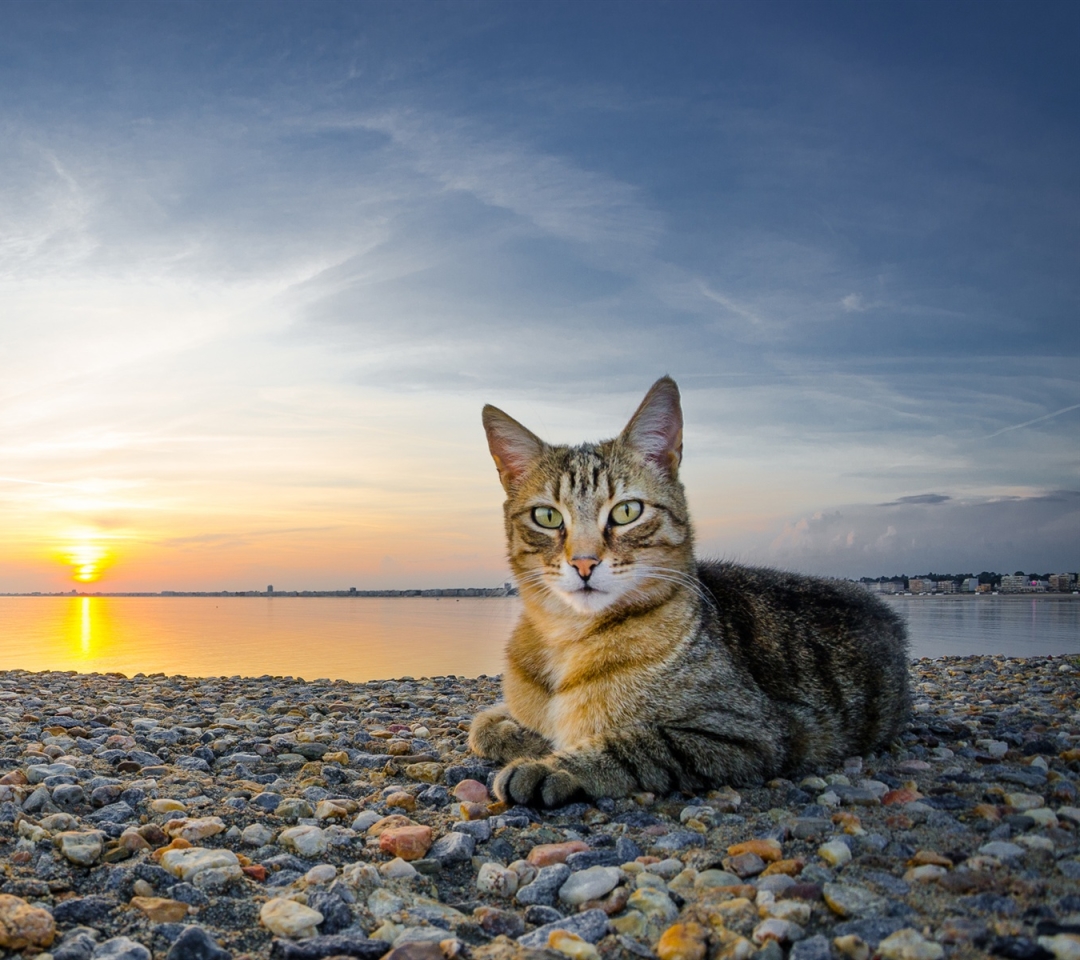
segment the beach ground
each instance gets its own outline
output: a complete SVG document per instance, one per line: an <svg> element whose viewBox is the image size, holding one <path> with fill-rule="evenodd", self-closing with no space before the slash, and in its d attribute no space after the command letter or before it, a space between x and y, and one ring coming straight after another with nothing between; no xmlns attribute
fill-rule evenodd
<svg viewBox="0 0 1080 960"><path fill-rule="evenodd" d="M469 719L498 698L498 679L445 677L358 683L273 677L204 678L0 672L0 949L66 960L217 960L245 956L311 960L327 957L659 957L663 960L843 960L936 960L941 957L1080 958L1080 711L1080 658L972 657L914 661L915 711L909 729L891 751L808 776L691 796L602 799L549 811L503 807L488 794L494 767L466 752Z"/></svg>

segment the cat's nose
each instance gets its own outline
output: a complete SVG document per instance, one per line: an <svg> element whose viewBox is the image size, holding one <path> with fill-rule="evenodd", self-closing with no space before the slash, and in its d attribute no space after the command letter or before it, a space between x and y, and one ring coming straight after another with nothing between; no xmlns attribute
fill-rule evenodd
<svg viewBox="0 0 1080 960"><path fill-rule="evenodd" d="M598 558L590 556L573 557L569 562L577 571L582 580L587 581L595 568L600 562Z"/></svg>

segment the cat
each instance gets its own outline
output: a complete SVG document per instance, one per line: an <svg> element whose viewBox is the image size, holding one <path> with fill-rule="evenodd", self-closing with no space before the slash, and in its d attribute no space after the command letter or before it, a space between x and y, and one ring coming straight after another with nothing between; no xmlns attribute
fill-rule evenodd
<svg viewBox="0 0 1080 960"><path fill-rule="evenodd" d="M475 717L468 736L472 751L505 765L496 778L495 793L506 802L555 808L579 797L623 797L638 791L691 793L724 785L746 785L823 767L886 747L902 730L911 707L904 623L884 603L855 584L721 562L696 562L684 489L679 479L683 424L679 392L674 380L664 376L654 384L621 434L614 440L571 447L550 445L490 404L482 412L489 447L507 496L504 512L509 557L524 609L507 645L502 702Z"/></svg>

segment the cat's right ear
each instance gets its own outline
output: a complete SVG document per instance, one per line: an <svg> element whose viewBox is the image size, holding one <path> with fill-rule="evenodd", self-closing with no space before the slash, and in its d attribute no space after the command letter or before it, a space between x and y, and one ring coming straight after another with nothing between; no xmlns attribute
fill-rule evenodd
<svg viewBox="0 0 1080 960"><path fill-rule="evenodd" d="M543 451L544 443L530 431L504 412L491 405L486 405L483 409L482 417L490 452L497 467L502 484L508 494Z"/></svg>

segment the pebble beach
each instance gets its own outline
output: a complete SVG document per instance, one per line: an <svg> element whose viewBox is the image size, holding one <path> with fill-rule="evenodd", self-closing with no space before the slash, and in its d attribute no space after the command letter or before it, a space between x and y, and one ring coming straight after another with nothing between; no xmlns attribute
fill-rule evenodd
<svg viewBox="0 0 1080 960"><path fill-rule="evenodd" d="M835 769L752 787L727 787L694 796L607 798L548 811L500 805L489 792L495 767L470 755L465 742L471 717L498 699L498 678L409 678L365 683L274 677L201 678L0 671L0 951L52 960L180 960L372 958L391 960L636 957L666 960L932 960L994 956L1024 960L1080 960L1080 657L971 657L913 661L915 708L908 730L888 754L849 758Z"/></svg>

